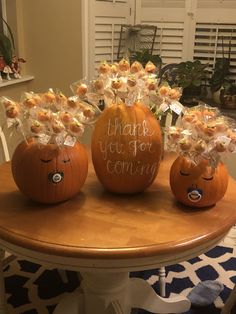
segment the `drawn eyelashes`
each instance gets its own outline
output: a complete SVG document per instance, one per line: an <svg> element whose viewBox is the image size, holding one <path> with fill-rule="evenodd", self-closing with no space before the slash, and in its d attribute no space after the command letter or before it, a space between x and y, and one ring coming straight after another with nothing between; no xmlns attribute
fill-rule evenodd
<svg viewBox="0 0 236 314"><path fill-rule="evenodd" d="M62 160L64 164L65 163L70 162L70 158L66 159L68 160Z"/></svg>
<svg viewBox="0 0 236 314"><path fill-rule="evenodd" d="M52 159L47 160L41 159L40 160L44 163L48 163L52 161Z"/></svg>
<svg viewBox="0 0 236 314"><path fill-rule="evenodd" d="M209 181L213 180L213 176L209 177L203 177L201 178L207 181ZM190 174L189 173L185 173L180 170L180 174L183 176L189 176Z"/></svg>
<svg viewBox="0 0 236 314"><path fill-rule="evenodd" d="M44 163L48 163L52 161L52 159L44 160L46 159L39 159ZM62 160L63 164L64 163L70 162L70 158L66 160Z"/></svg>
<svg viewBox="0 0 236 314"><path fill-rule="evenodd" d="M213 176L207 178L206 177L202 177L204 180L209 181L213 180Z"/></svg>
<svg viewBox="0 0 236 314"><path fill-rule="evenodd" d="M180 174L184 176L189 176L190 174L189 173L185 173L180 170Z"/></svg>

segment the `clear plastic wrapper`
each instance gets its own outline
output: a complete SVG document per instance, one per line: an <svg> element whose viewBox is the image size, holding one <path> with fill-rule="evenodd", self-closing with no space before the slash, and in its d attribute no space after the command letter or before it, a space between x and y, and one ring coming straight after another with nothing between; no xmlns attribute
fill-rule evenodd
<svg viewBox="0 0 236 314"><path fill-rule="evenodd" d="M78 95L67 97L59 90L54 91L54 90L50 88L46 92L38 94L31 92L26 92L21 95L20 103L6 97L1 97L0 100L1 107L4 112L6 119L6 124L8 128L13 127L17 127L17 130L21 132L25 139L28 137L33 137L41 144L53 143L59 145L68 145L72 146L82 135L87 124L93 124L96 120L100 113L98 107L86 102L82 101ZM86 98L85 94L82 95Z"/></svg>
<svg viewBox="0 0 236 314"><path fill-rule="evenodd" d="M40 106L42 105L43 101L43 100L40 94L36 94L32 92L27 92L23 93L21 98L21 102L24 108L29 110L35 107Z"/></svg>
<svg viewBox="0 0 236 314"><path fill-rule="evenodd" d="M13 99L3 96L1 97L0 98L0 107L2 114L5 118L5 120L2 126L3 130L5 128L9 129L10 128L22 129L22 131L23 133L22 124L21 122L23 118L23 112L20 103L13 100Z"/></svg>
<svg viewBox="0 0 236 314"><path fill-rule="evenodd" d="M107 61L104 61L100 63L97 69L98 74L100 75L104 75L104 76L108 75L112 72L115 73L119 71L119 67L118 63L116 68L114 65L112 70L111 67L108 63Z"/></svg>
<svg viewBox="0 0 236 314"><path fill-rule="evenodd" d="M149 60L145 66L145 71L149 73L156 73L157 69L157 67L150 61Z"/></svg>
<svg viewBox="0 0 236 314"><path fill-rule="evenodd" d="M137 61L135 61L131 64L130 69L130 73L133 74L138 73L143 70L143 67L141 63Z"/></svg>
<svg viewBox="0 0 236 314"><path fill-rule="evenodd" d="M206 158L214 169L216 167L223 153L232 153L236 152L236 126L234 120L222 115L218 109L205 105L201 105L186 109L182 117L181 124L179 127L174 126L166 128L167 140L166 144L167 146L167 150L176 151L181 155L183 155L191 160L195 163Z"/></svg>
<svg viewBox="0 0 236 314"><path fill-rule="evenodd" d="M100 110L100 104L103 103L105 107L109 107L115 104L124 103L129 106L130 106L138 100L150 108L156 114L157 118L166 112L162 108L165 103L168 107L169 112L173 111L178 114L182 112L183 107L178 101L182 93L180 89L172 89L168 86L159 86L159 79L157 76L156 66L150 61L144 66L139 62L135 60L132 64L126 57L117 62L110 64L108 62L104 61L99 64L97 70L97 76L89 82L88 80L82 79L72 84L71 87L74 95L78 96L81 100L98 107ZM78 86L82 88L86 83L86 87L83 91L78 93Z"/></svg>
<svg viewBox="0 0 236 314"><path fill-rule="evenodd" d="M128 59L125 58L121 59L118 63L118 67L121 72L122 73L130 71L130 63Z"/></svg>
<svg viewBox="0 0 236 314"><path fill-rule="evenodd" d="M74 94L75 95L79 96L82 99L86 99L86 96L89 90L89 82L85 79L81 79L71 84L71 89Z"/></svg>

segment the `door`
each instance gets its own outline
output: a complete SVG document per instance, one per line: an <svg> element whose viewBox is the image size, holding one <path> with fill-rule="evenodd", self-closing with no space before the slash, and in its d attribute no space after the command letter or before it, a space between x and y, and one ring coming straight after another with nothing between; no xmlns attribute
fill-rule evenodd
<svg viewBox="0 0 236 314"><path fill-rule="evenodd" d="M112 62L116 59L119 41L120 32L122 24L134 24L134 16L135 0L84 0L82 11L87 12L84 18L83 26L88 25L88 28L83 30L84 38L83 42L85 46L83 49L84 69L84 74L90 79L92 79L96 73L96 69L99 63L103 61Z"/></svg>

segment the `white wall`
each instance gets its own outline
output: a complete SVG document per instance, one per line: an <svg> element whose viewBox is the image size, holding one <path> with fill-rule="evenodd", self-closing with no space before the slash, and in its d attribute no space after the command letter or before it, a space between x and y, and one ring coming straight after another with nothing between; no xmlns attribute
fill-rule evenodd
<svg viewBox="0 0 236 314"><path fill-rule="evenodd" d="M0 96L7 96L19 101L22 92L31 90L35 92L43 92L50 88L58 88L67 96L72 95L69 85L82 77L82 35L81 12L81 0L72 0L68 1L62 0L42 0L38 1L34 0L6 0L8 12L10 12L8 21L16 38L18 45L19 56L25 58L26 62L22 67L23 74L28 74L32 75L36 78L31 82L0 88ZM13 134L8 142L11 154L19 141L17 134ZM91 130L87 129L81 141L86 143L90 141ZM0 162L2 162L2 151L0 146ZM0 117L0 126L4 117Z"/></svg>

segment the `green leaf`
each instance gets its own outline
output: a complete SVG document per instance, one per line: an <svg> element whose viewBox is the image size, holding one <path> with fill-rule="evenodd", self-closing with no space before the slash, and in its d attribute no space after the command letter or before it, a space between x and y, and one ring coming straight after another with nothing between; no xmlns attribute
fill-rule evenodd
<svg viewBox="0 0 236 314"><path fill-rule="evenodd" d="M11 43L14 50L15 50L15 44L13 34L11 29L7 22L1 17L1 18L3 22L6 26L11 38Z"/></svg>
<svg viewBox="0 0 236 314"><path fill-rule="evenodd" d="M7 65L11 65L12 61L12 56L13 54L11 42L9 38L5 35L4 34L0 34L0 53L3 57Z"/></svg>

